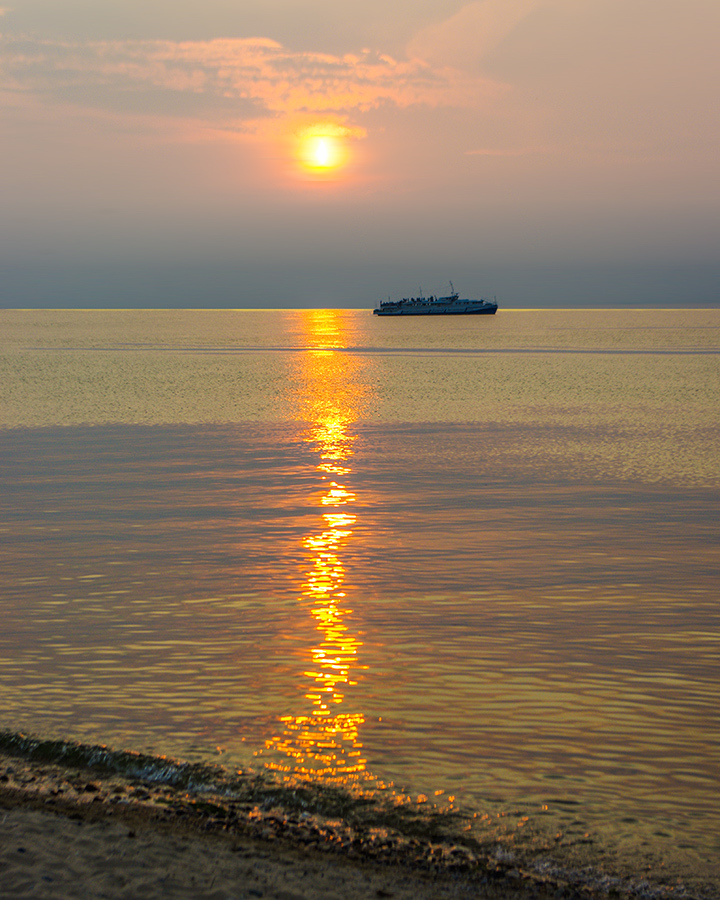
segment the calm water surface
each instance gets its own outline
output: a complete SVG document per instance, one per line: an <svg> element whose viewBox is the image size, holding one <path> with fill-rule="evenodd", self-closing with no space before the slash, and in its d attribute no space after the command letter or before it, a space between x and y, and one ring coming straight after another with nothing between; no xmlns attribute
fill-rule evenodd
<svg viewBox="0 0 720 900"><path fill-rule="evenodd" d="M637 870L665 866L669 877L709 884L720 876L720 620L717 511L720 498L720 311L501 311L494 318L386 321L359 311L0 312L1 557L0 728L201 760L344 785L390 785L407 797L476 812L478 821L512 820L502 839L516 842L526 821L589 847L593 864Z"/></svg>

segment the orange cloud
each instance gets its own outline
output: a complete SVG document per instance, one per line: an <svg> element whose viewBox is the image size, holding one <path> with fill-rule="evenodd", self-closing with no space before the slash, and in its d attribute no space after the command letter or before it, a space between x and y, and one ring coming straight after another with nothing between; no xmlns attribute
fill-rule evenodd
<svg viewBox="0 0 720 900"><path fill-rule="evenodd" d="M387 103L405 107L419 104L428 106L476 104L479 96L494 96L503 89L489 80L469 78L450 66L432 66L418 57L401 61L384 54L365 51L359 54L334 55L290 50L268 38L218 39L207 41L101 41L82 43L34 41L6 36L0 40L4 58L3 73L5 85L41 91L60 99L100 106L116 104L119 94L125 102L128 92L146 93L145 112L165 113L167 94L203 97L209 104L226 103L226 116L232 117L232 103L239 103L234 115L244 120L288 114L341 114L365 112Z"/></svg>

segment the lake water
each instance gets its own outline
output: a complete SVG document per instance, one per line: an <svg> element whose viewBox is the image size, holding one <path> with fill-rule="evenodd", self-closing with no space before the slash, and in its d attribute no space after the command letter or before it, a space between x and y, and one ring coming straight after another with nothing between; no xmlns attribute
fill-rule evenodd
<svg viewBox="0 0 720 900"><path fill-rule="evenodd" d="M710 891L720 878L720 631L718 520L720 497L720 310L500 310L495 317L389 320L361 311L51 311L0 311L0 610L0 729L264 772L291 785L303 779L449 811L508 853L531 847L557 861Z"/></svg>

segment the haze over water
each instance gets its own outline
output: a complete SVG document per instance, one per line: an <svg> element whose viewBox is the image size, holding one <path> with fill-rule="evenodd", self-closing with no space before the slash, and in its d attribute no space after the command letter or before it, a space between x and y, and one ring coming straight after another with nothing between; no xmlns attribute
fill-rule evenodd
<svg viewBox="0 0 720 900"><path fill-rule="evenodd" d="M720 311L502 310L494 317L386 322L363 311L1 311L0 347L2 474L0 728L259 770L345 785L389 785L412 798L476 812L510 849L526 826L561 833L594 863L640 873L647 867L705 885L718 877L720 701L717 518L719 483Z"/></svg>

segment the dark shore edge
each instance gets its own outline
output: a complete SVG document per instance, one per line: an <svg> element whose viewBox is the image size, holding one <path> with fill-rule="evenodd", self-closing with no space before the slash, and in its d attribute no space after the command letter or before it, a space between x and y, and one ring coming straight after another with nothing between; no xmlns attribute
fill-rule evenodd
<svg viewBox="0 0 720 900"><path fill-rule="evenodd" d="M421 859L419 844L403 854L391 838L373 845L349 839L341 823L321 822L310 816L307 822L277 810L241 809L232 801L213 795L198 797L173 788L146 785L117 776L105 782L89 770L71 769L0 755L0 811L28 811L54 817L60 817L90 826L109 821L128 827L128 837L141 839L144 833L199 842L231 852L242 851L244 859L255 858L267 866L268 854L280 864L294 863L314 864L318 871L332 869L340 874L362 871L383 879L389 890L376 890L374 896L394 896L392 888L400 884L413 886L413 894L420 900L432 897L482 897L491 900L521 900L525 898L591 898L590 892L579 893L555 880L540 878L499 864L491 869L459 860L450 847L428 846L431 855Z"/></svg>
<svg viewBox="0 0 720 900"><path fill-rule="evenodd" d="M315 816L289 815L278 809L262 810L210 793L198 795L164 785L152 785L116 774L107 780L91 769L71 768L0 754L0 810L30 810L90 824L110 820L127 825L132 836L144 830L207 841L223 842L232 850L239 843L256 846L260 853L301 854L303 858L314 857L323 863L385 869L391 867L408 879L416 879L440 888L442 881L453 887L475 888L469 895L497 898L597 896L586 889L580 894L567 883L526 872L500 862L478 861L459 848L413 840L401 841L389 833L375 840L361 840L339 821L321 821Z"/></svg>
<svg viewBox="0 0 720 900"><path fill-rule="evenodd" d="M386 872L416 884L418 900L430 889L434 897L449 891L451 895L513 900L552 898L556 900L595 900L631 898L646 900L675 897L691 900L711 895L691 893L681 886L667 887L615 878L595 879L586 873L549 866L540 873L494 856L482 857L466 848L396 835L388 831L359 835L343 822L287 812L277 808L266 809L209 792L189 792L184 788L153 784L119 774L107 775L91 768L48 763L0 752L0 810L30 810L89 824L107 821L121 822L132 834L144 831L224 845L228 850L237 850L241 843L246 852L313 859L325 865Z"/></svg>

